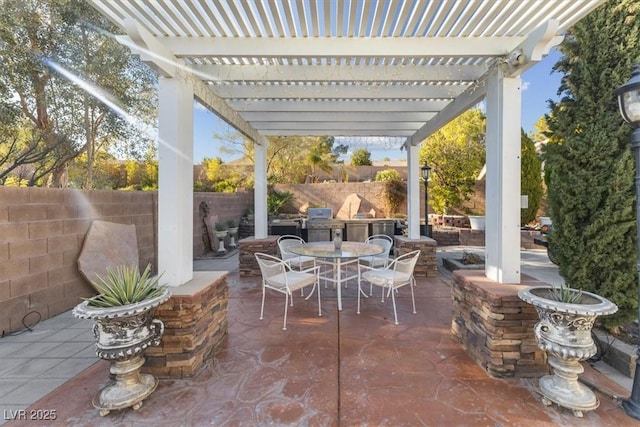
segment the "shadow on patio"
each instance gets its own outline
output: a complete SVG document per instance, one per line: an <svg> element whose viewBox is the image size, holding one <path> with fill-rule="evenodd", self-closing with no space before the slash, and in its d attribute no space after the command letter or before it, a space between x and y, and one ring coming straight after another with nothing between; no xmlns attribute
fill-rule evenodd
<svg viewBox="0 0 640 427"><path fill-rule="evenodd" d="M449 285L439 278L419 279L416 296L418 315L411 314L410 294L406 288L401 290L398 299L399 326L394 326L391 300L381 304L378 297L363 301L362 315L356 315L356 284L351 282L343 294L344 310L338 314L334 290L322 288L323 317L317 317L317 299L305 301L298 296L289 312L288 331L281 331L284 297L268 293L264 321L259 320L261 292L258 279L242 279L235 270L229 274L229 335L221 351L193 379L161 380L157 389L137 412L131 410L115 411L101 419L90 400L108 378L108 364L100 361L29 408L57 409L57 425L73 426L106 425L235 426L239 425L380 426L556 426L610 426L637 425L608 394L625 396L629 393L588 366L582 377L606 392L598 394L601 406L581 419L573 417L570 411L553 406L545 407L539 398L536 379L494 380L471 360L450 334L451 300ZM21 425L10 421L7 426Z"/></svg>

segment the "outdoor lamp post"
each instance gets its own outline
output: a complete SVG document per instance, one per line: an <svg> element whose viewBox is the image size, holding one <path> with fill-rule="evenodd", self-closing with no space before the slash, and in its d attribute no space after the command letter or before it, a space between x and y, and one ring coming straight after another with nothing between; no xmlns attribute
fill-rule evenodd
<svg viewBox="0 0 640 427"><path fill-rule="evenodd" d="M631 144L634 152L636 169L635 176L636 195L637 257L637 268L639 275L638 291L639 307L640 310L640 64L636 64L633 69L631 79L626 83L617 88L615 93L618 98L619 107L624 120L634 127L631 139ZM640 420L640 344L638 344L636 366L631 394L630 398L621 403L627 415Z"/></svg>
<svg viewBox="0 0 640 427"><path fill-rule="evenodd" d="M428 226L428 184L430 177L430 175L432 168L425 163L421 168L423 180L424 180L425 192L425 235L428 237L432 237Z"/></svg>

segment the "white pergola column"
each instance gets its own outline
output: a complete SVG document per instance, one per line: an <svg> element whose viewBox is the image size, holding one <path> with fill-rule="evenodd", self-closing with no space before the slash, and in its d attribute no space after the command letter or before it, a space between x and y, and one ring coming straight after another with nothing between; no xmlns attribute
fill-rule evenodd
<svg viewBox="0 0 640 427"><path fill-rule="evenodd" d="M420 212L421 208L420 203L420 187L419 178L420 174L418 150L418 146L411 144L407 144L407 163L408 167L407 172L407 185L408 205L407 209L408 215L408 238L417 240L420 239Z"/></svg>
<svg viewBox="0 0 640 427"><path fill-rule="evenodd" d="M170 286L180 286L193 278L193 105L194 99L192 87L184 79L159 77L159 109L158 126L159 150L158 219L158 272L163 274L162 281Z"/></svg>
<svg viewBox="0 0 640 427"><path fill-rule="evenodd" d="M520 164L521 118L521 77L506 78L500 69L496 68L489 77L487 83L487 115L486 160L487 169L486 180L486 219L485 242L485 271L486 277L499 283L520 283Z"/></svg>
<svg viewBox="0 0 640 427"><path fill-rule="evenodd" d="M268 233L267 184L267 157L268 139L264 137L259 141L254 144L254 155L255 159L254 172L254 214L255 218L254 229L255 239L263 239L267 237Z"/></svg>

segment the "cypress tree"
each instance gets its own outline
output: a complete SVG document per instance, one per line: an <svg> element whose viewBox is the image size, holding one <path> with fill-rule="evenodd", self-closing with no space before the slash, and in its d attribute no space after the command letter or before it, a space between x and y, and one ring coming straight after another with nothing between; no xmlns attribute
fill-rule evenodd
<svg viewBox="0 0 640 427"><path fill-rule="evenodd" d="M541 167L541 162L536 151L535 144L522 129L521 132L521 194L528 196L528 204L527 208L521 210L521 225L525 225L535 220L536 215L540 205L543 193Z"/></svg>
<svg viewBox="0 0 640 427"><path fill-rule="evenodd" d="M553 223L553 230L549 237L550 247L558 261L560 272L569 286L598 294L617 304L620 310L614 315L601 317L603 325L613 328L637 318L637 295L635 197L634 181L635 167L630 146L631 127L622 121L613 90L629 79L633 63L640 60L640 2L629 0L609 0L574 26L560 46L563 56L553 69L564 73L558 93L562 98L558 103L550 102L551 112L546 116L550 132L550 139L544 154L550 213Z"/></svg>

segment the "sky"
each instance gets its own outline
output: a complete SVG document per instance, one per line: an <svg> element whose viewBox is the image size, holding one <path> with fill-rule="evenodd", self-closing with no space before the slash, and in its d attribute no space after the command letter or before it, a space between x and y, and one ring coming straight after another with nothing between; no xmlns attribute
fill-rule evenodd
<svg viewBox="0 0 640 427"><path fill-rule="evenodd" d="M552 73L552 67L559 59L561 54L553 49L548 56L522 74L522 126L527 133L533 131L535 122L549 110L547 100L559 100L557 93L562 75L556 72ZM234 157L220 152L220 143L213 140L212 135L217 134L226 134L235 130L223 121L196 102L194 114L194 163L199 164L204 157L220 157L225 161L233 160ZM363 146L371 152L371 160L382 160L386 158L393 160L406 160L406 152L392 147L378 148ZM343 160L349 161L349 157ZM355 146L351 148L362 148Z"/></svg>

